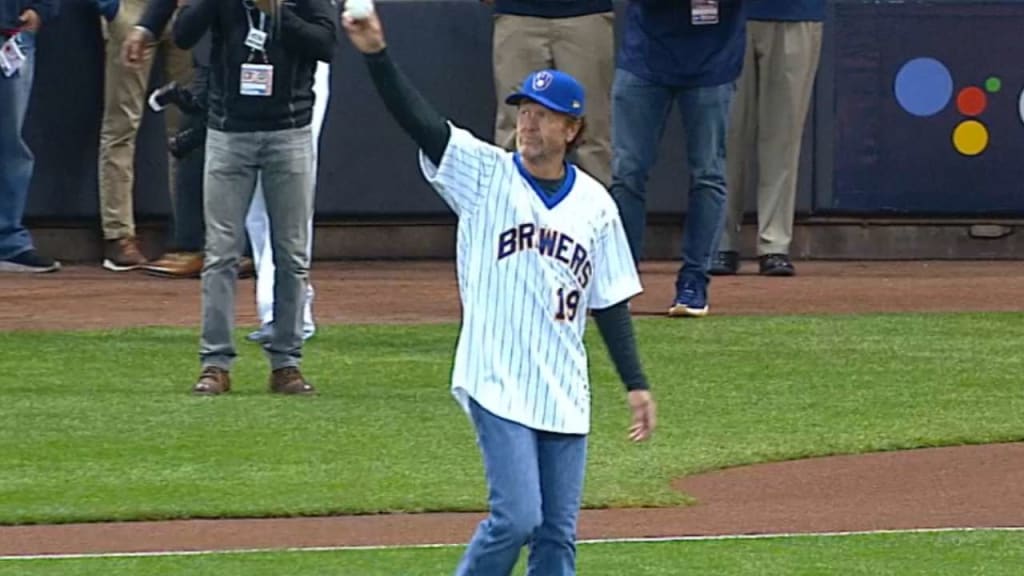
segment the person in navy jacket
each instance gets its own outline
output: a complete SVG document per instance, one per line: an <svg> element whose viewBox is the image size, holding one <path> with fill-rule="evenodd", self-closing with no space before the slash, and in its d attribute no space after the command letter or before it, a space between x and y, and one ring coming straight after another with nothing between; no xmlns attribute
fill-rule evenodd
<svg viewBox="0 0 1024 576"><path fill-rule="evenodd" d="M646 222L646 181L655 161L659 142L673 104L678 104L685 130L689 172L688 205L681 264L676 281L676 296L668 312L672 316L705 316L708 311L709 266L723 219L726 194L725 167L725 144L729 111L736 80L742 70L745 45L744 1L740 0L630 0L626 8L626 21L612 92L613 177L611 191L620 209L635 261L643 254L643 239Z"/></svg>

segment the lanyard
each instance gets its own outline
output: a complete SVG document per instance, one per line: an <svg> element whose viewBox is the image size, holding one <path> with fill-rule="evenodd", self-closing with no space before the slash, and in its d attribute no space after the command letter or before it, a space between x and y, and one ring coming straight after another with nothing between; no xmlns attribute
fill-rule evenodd
<svg viewBox="0 0 1024 576"><path fill-rule="evenodd" d="M259 29L262 33L266 31L266 22L265 24L266 14L260 10L259 15ZM242 3L245 8L246 17L251 30L255 28L251 15L251 11L249 7L245 5L245 2Z"/></svg>
<svg viewBox="0 0 1024 576"><path fill-rule="evenodd" d="M259 28L257 29L252 18L251 11L254 7L251 1L242 0L243 7L249 27L246 39L246 46L250 48L249 55L247 61L251 64L255 59L258 51L260 61L266 65L269 61L265 46L268 36L266 32L266 15L263 11L259 11Z"/></svg>

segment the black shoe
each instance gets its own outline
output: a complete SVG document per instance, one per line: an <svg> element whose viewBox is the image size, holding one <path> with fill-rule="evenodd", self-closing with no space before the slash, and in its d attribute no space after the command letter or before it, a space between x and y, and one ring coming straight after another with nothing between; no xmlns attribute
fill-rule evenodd
<svg viewBox="0 0 1024 576"><path fill-rule="evenodd" d="M58 271L62 265L52 259L40 255L34 250L30 249L11 258L0 261L0 272L43 273Z"/></svg>
<svg viewBox="0 0 1024 576"><path fill-rule="evenodd" d="M717 253L712 262L709 271L712 276L735 275L739 271L739 256L738 252L732 251L723 251Z"/></svg>
<svg viewBox="0 0 1024 576"><path fill-rule="evenodd" d="M795 269L788 255L784 254L768 254L760 257L760 274L765 276L782 277L786 277L795 275Z"/></svg>

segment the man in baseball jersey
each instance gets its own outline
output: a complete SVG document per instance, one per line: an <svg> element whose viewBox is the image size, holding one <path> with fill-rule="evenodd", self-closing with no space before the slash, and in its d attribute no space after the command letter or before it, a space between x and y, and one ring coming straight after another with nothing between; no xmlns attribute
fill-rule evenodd
<svg viewBox="0 0 1024 576"><path fill-rule="evenodd" d="M248 341L267 342L272 338L275 270L270 235L270 225L261 183L259 181L246 217L245 225L250 240L257 278L256 295L257 312L261 322L261 327L247 336ZM327 107L330 96L330 64L318 61L315 74L313 91L315 95L312 124L314 193L317 172L319 141L326 115ZM308 282L306 289L303 316L303 338L308 340L315 332L315 325L312 312L314 293L312 282ZM307 252L312 256L313 226L313 218L311 212L309 223Z"/></svg>
<svg viewBox="0 0 1024 576"><path fill-rule="evenodd" d="M354 20L346 12L342 21L352 43L364 54L371 77L388 110L420 147L420 165L425 177L458 217L457 270L463 314L452 379L452 392L472 421L483 457L489 490L490 516L480 524L455 573L459 575L505 576L512 572L524 544L530 547L528 575L541 576L575 575L576 523L581 500L590 420L590 389L583 335L590 309L627 391L633 418L628 437L635 442L647 439L655 426L655 406L638 358L627 301L642 290L616 205L598 181L564 160L583 135L585 103L581 84L564 72L543 69L528 76L520 89L505 100L517 108L517 149L514 153L480 140L448 122L415 90L389 57L378 17L372 11L366 19Z"/></svg>

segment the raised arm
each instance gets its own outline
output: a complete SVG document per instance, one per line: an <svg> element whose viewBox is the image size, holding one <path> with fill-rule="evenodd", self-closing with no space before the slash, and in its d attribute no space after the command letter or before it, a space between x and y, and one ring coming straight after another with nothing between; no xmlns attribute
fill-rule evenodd
<svg viewBox="0 0 1024 576"><path fill-rule="evenodd" d="M325 62L332 60L337 40L336 12L333 8L334 4L328 0L308 0L308 16L302 17L293 9L285 4L281 4L280 9L282 40L286 47L299 54Z"/></svg>
<svg viewBox="0 0 1024 576"><path fill-rule="evenodd" d="M355 20L343 15L342 23L352 43L364 56L371 78L387 109L403 129L417 144L429 160L435 164L439 164L451 137L451 128L447 121L419 92L391 59L387 51L381 24L374 11L367 19Z"/></svg>

